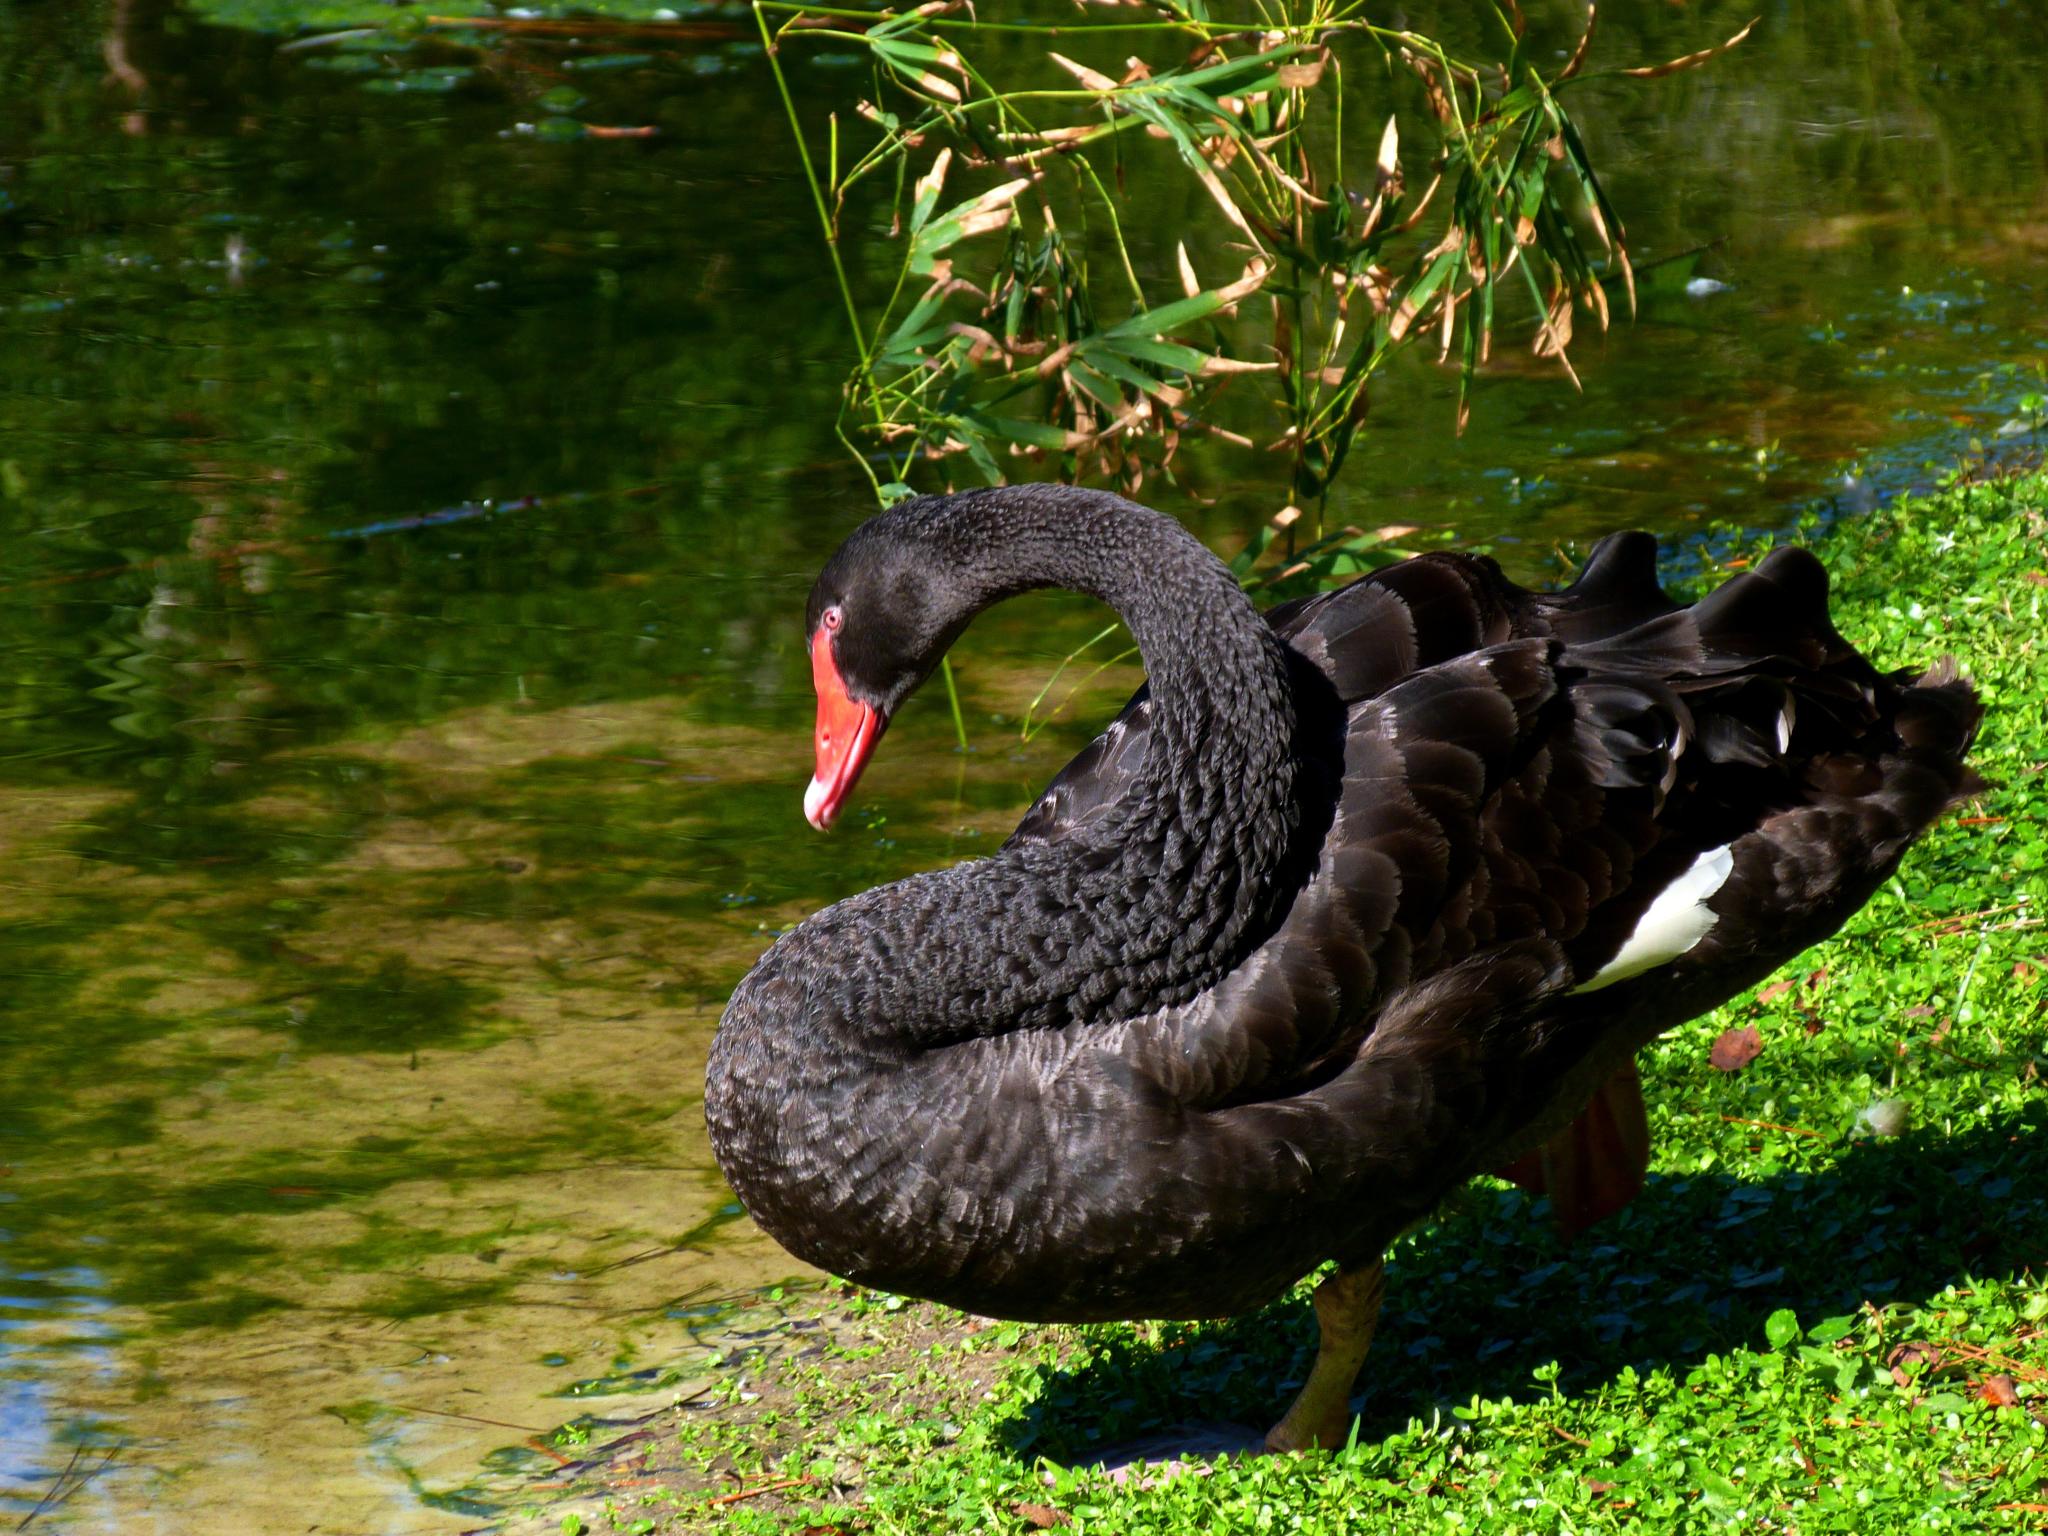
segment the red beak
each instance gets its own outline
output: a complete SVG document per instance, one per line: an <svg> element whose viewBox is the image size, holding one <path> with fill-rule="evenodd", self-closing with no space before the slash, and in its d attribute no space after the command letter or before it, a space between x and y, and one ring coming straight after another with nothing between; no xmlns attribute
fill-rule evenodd
<svg viewBox="0 0 2048 1536"><path fill-rule="evenodd" d="M834 662L829 634L821 627L811 640L812 671L818 706L815 740L816 769L804 799L805 818L820 831L832 825L854 787L885 726L886 718L881 712L850 698Z"/></svg>

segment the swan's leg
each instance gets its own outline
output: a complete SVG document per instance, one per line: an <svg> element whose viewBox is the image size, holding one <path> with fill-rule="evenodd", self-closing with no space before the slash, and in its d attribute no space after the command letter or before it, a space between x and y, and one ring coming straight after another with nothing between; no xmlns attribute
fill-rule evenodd
<svg viewBox="0 0 2048 1536"><path fill-rule="evenodd" d="M1627 1060L1603 1083L1571 1124L1540 1147L1498 1172L1533 1194L1548 1196L1556 1225L1567 1239L1626 1207L1643 1189L1649 1160L1650 1138L1640 1079L1633 1059Z"/></svg>
<svg viewBox="0 0 2048 1536"><path fill-rule="evenodd" d="M1374 1335L1383 1296L1383 1263L1375 1260L1370 1266L1348 1271L1340 1269L1324 1280L1314 1293L1314 1308L1320 1328L1319 1350L1307 1381L1281 1421L1265 1436L1268 1451L1295 1451L1318 1447L1340 1449L1348 1439L1352 1418L1348 1405L1351 1392Z"/></svg>

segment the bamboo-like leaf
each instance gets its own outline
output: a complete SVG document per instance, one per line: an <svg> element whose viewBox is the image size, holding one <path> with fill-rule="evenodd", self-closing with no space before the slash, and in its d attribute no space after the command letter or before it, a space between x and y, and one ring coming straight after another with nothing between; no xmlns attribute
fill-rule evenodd
<svg viewBox="0 0 2048 1536"><path fill-rule="evenodd" d="M1209 97L1242 96L1273 88L1278 82L1277 71L1286 61L1319 46L1305 42L1289 44L1269 51L1224 61L1189 72L1168 77L1174 86L1196 87Z"/></svg>
<svg viewBox="0 0 2048 1536"><path fill-rule="evenodd" d="M1088 364L1099 372L1127 386L1170 404L1176 403L1184 393L1133 366L1113 345L1092 345L1082 349Z"/></svg>
<svg viewBox="0 0 2048 1536"><path fill-rule="evenodd" d="M1567 153L1567 158L1586 192L1591 203L1601 216L1603 235L1612 244L1625 244L1626 234L1621 221L1609 202L1576 129L1569 118L1560 114L1558 120L1560 135Z"/></svg>
<svg viewBox="0 0 2048 1536"><path fill-rule="evenodd" d="M961 418L973 422L992 434L1026 446L1059 451L1080 446L1080 436L1050 423L1013 418L975 415Z"/></svg>
<svg viewBox="0 0 2048 1536"><path fill-rule="evenodd" d="M1104 331L1104 336L1119 337L1135 335L1157 336L1177 330L1182 326L1231 306L1259 288L1269 269L1262 261L1254 260L1248 264L1238 279L1223 288L1197 292L1184 299L1165 304L1129 317Z"/></svg>
<svg viewBox="0 0 2048 1536"><path fill-rule="evenodd" d="M1406 233L1419 224L1442 181L1442 173L1438 172L1424 189L1414 208L1399 226L1395 227L1394 233Z"/></svg>
<svg viewBox="0 0 2048 1536"><path fill-rule="evenodd" d="M1163 129L1179 150L1183 161L1198 179L1227 219L1257 247L1263 249L1264 245L1242 213L1198 144L1180 121L1173 114L1161 111L1156 103L1147 103L1139 110L1148 122Z"/></svg>
<svg viewBox="0 0 2048 1536"><path fill-rule="evenodd" d="M1462 252L1458 245L1440 243L1423 275L1403 297L1389 323L1388 336L1390 341L1399 342L1442 285L1451 275L1462 259Z"/></svg>
<svg viewBox="0 0 2048 1536"><path fill-rule="evenodd" d="M914 275L933 275L939 256L959 241L1005 227L1011 221L1010 206L1035 178L1022 176L958 204L916 230L913 236L909 269ZM919 208L925 208L924 182L920 182ZM943 177L943 166L934 164L934 176Z"/></svg>
<svg viewBox="0 0 2048 1536"><path fill-rule="evenodd" d="M1102 351L1191 375L1199 374L1209 355L1187 345L1137 336L1113 336L1105 334L1090 339L1082 348L1092 358Z"/></svg>
<svg viewBox="0 0 2048 1536"><path fill-rule="evenodd" d="M1225 302L1219 293L1210 291L1159 306L1132 316L1105 330L1102 334L1109 337L1161 335L1218 312Z"/></svg>
<svg viewBox="0 0 2048 1536"><path fill-rule="evenodd" d="M1179 273L1185 295L1190 298L1197 296L1201 290L1184 242L1176 244L1176 254Z"/></svg>
<svg viewBox="0 0 2048 1536"><path fill-rule="evenodd" d="M964 450L991 486L1002 483L1005 477L989 448L986 434L969 427L963 422L956 421L951 424L961 432L958 441L948 438L942 447L952 450Z"/></svg>
<svg viewBox="0 0 2048 1536"><path fill-rule="evenodd" d="M882 64L898 77L935 96L955 104L962 100L962 92L957 85L936 72L940 69L959 70L962 64L957 53L927 44L909 42L875 28L865 34L865 40Z"/></svg>
<svg viewBox="0 0 2048 1536"><path fill-rule="evenodd" d="M910 226L913 235L924 227L929 218L945 180L952 160L952 151L950 146L939 151L929 172L915 183L915 197Z"/></svg>
<svg viewBox="0 0 2048 1536"><path fill-rule="evenodd" d="M1072 385L1087 394L1106 409L1113 411L1120 409L1125 402L1122 392L1113 381L1077 359L1070 362L1062 372Z"/></svg>

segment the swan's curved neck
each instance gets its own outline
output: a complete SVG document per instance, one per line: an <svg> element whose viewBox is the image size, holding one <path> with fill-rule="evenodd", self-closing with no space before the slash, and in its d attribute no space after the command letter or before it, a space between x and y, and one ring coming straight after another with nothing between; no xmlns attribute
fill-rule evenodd
<svg viewBox="0 0 2048 1536"><path fill-rule="evenodd" d="M1114 608L1138 644L1148 680L1156 749L1148 754L1147 779L1172 782L1183 813L1192 821L1223 809L1219 797L1249 811L1261 785L1245 777L1278 769L1290 749L1293 723L1284 650L1224 564L1173 519L1111 494L1059 486L1029 485L962 494L929 502L929 536L959 567L974 611L1033 588L1060 587L1095 596Z"/></svg>
<svg viewBox="0 0 2048 1536"><path fill-rule="evenodd" d="M1092 594L1113 605L1133 633L1146 666L1151 702L1143 769L1117 785L1116 800L1086 825L1014 841L990 858L902 883L848 903L869 952L895 957L896 965L847 967L819 957L840 995L826 1008L865 1042L923 1047L1018 1029L1129 1017L1188 1000L1218 980L1267 934L1304 873L1298 788L1300 743L1286 651L1221 562L1173 520L1112 495L1033 485L938 499L904 508L905 535L924 544L969 614L1028 588L1058 586Z"/></svg>

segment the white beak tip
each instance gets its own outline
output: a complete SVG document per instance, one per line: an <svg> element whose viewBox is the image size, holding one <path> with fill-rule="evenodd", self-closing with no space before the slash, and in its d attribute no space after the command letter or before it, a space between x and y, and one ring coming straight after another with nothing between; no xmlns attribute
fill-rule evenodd
<svg viewBox="0 0 2048 1536"><path fill-rule="evenodd" d="M824 831L830 827L833 817L826 811L826 803L829 793L828 786L815 776L810 782L804 797L804 812L806 820L817 830Z"/></svg>

